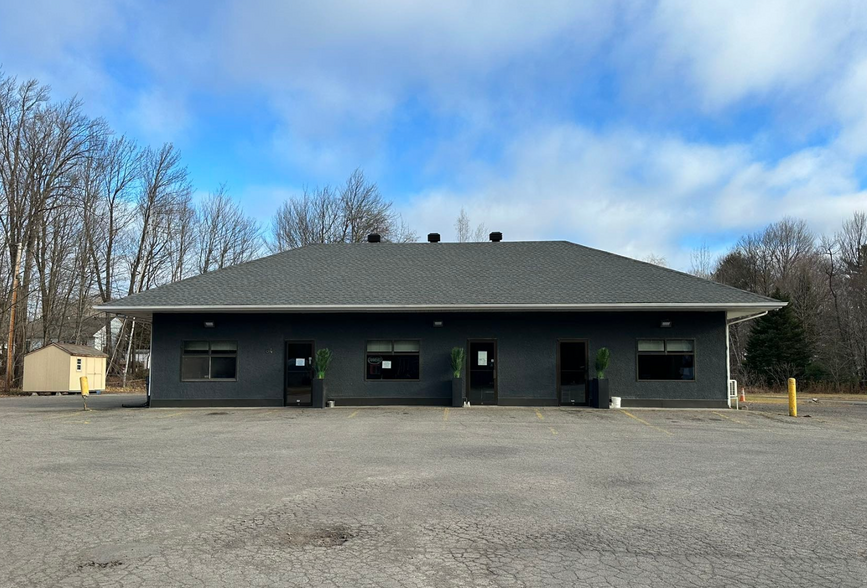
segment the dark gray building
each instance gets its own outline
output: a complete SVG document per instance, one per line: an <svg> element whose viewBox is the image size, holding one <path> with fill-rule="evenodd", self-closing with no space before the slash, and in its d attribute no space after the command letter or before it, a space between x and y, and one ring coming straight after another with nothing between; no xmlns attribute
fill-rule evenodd
<svg viewBox="0 0 867 588"><path fill-rule="evenodd" d="M612 395L621 397L624 406L695 406L724 407L728 405L728 325L782 307L784 303L657 266L567 242L393 243L309 245L164 286L100 306L100 310L152 321L152 374L149 393L152 406L274 406L310 404L311 361L317 349L331 348L334 358L327 375L328 398L339 404L449 404L451 397L450 351L455 347L466 348L465 393L472 404L529 405L586 405L594 355L601 346L609 349L612 357L606 374Z"/></svg>

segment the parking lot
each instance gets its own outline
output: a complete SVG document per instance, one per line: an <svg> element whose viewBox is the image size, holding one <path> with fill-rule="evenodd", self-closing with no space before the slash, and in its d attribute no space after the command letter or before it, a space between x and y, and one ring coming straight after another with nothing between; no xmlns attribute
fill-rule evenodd
<svg viewBox="0 0 867 588"><path fill-rule="evenodd" d="M0 398L0 585L9 586L581 586L864 586L867 581L867 403L804 404L797 419L786 417L783 404L752 405L749 410L630 410L400 407L313 409L125 409L120 404L141 401L141 397L113 395L90 398L94 411L81 413L79 397Z"/></svg>

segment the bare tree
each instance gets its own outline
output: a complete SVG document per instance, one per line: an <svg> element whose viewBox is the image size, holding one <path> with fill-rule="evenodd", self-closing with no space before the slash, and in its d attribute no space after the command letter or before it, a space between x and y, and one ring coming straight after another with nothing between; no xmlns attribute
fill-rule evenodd
<svg viewBox="0 0 867 588"><path fill-rule="evenodd" d="M83 230L89 263L89 271L96 285L99 301L103 303L113 300L119 277L120 248L125 233L133 220L133 191L140 176L141 162L141 152L134 143L124 137L111 140L104 140L95 152L87 157L82 168L81 194ZM110 353L113 348L111 317L106 315L104 352Z"/></svg>
<svg viewBox="0 0 867 588"><path fill-rule="evenodd" d="M360 170L356 170L339 190L328 186L311 190L305 189L301 195L284 202L275 215L273 227L273 240L270 245L272 251L281 251L316 243L359 243L364 241L369 233L378 233L385 241L402 242L416 241L417 237L403 222L401 217L392 210L392 204L383 198L375 183L368 182Z"/></svg>
<svg viewBox="0 0 867 588"><path fill-rule="evenodd" d="M695 276L705 279L711 279L714 271L714 260L709 248L706 243L702 243L702 245L692 251L690 257L690 266L689 273Z"/></svg>
<svg viewBox="0 0 867 588"><path fill-rule="evenodd" d="M200 206L198 216L199 231L198 236L198 273L204 273L253 259L259 254L261 247L261 230L257 221L245 215L240 207L227 194L225 185L220 185L217 191L209 196Z"/></svg>
<svg viewBox="0 0 867 588"><path fill-rule="evenodd" d="M158 151L147 147L142 156L142 167L139 193L136 199L134 223L137 235L136 243L128 260L128 294L139 292L175 276L178 260L173 263L169 255L172 244L175 217L188 204L191 188L188 181L186 168L181 165L179 152L170 144L165 144Z"/></svg>
<svg viewBox="0 0 867 588"><path fill-rule="evenodd" d="M470 220L464 208L461 208L460 213L454 224L456 234L457 242L461 243L470 242L480 242L486 240L486 229L484 223L477 225L475 229L472 229Z"/></svg>
<svg viewBox="0 0 867 588"><path fill-rule="evenodd" d="M666 258L663 256L657 255L652 252L645 256L641 261L662 267L668 267Z"/></svg>

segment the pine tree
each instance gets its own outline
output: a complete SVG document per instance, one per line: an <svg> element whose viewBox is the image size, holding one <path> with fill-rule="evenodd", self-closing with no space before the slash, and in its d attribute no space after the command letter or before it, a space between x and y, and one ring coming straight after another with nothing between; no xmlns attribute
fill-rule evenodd
<svg viewBox="0 0 867 588"><path fill-rule="evenodd" d="M804 328L792 309L790 304L756 320L747 343L745 365L748 370L767 385L782 384L788 377L798 377L802 376L811 360L811 352ZM773 294L774 298L789 303L789 297L781 294L778 288Z"/></svg>

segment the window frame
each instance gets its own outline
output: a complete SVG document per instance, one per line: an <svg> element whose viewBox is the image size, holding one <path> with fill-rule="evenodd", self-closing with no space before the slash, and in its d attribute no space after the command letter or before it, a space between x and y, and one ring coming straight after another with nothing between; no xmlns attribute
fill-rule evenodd
<svg viewBox="0 0 867 588"><path fill-rule="evenodd" d="M380 382L397 383L414 382L420 382L422 378L421 339L415 338L391 338L389 339L381 338L369 339L365 340L363 345L364 373L364 381L377 383ZM418 356L419 360L419 377L415 379L400 379L368 378L368 356L371 355L389 355ZM418 352L397 352L393 351L395 341L412 341L418 344ZM392 352L368 352L368 344L372 342L383 342L386 341L390 342L392 346Z"/></svg>
<svg viewBox="0 0 867 588"><path fill-rule="evenodd" d="M76 372L80 372L82 371L83 363L83 359L81 358L76 358Z"/></svg>
<svg viewBox="0 0 867 588"><path fill-rule="evenodd" d="M688 383L695 383L697 380L697 370L696 357L697 351L695 338L685 337L672 337L668 338L652 337L636 338L635 350L636 356L635 360L636 376L636 382L662 382L671 383L675 382ZM690 379L642 379L640 376L639 363L640 356L682 356L690 354L693 358L693 377ZM668 341L690 341L692 344L692 352L687 352L680 351L672 352L667 351ZM663 341L663 351L639 351L639 343L642 341Z"/></svg>
<svg viewBox="0 0 867 588"><path fill-rule="evenodd" d="M213 340L207 339L186 339L181 341L179 373L180 381L192 383L211 382L237 382L239 369L239 346L237 340L225 339L217 339ZM185 379L183 374L186 343L199 343L208 343L208 349L207 355L191 356L192 357L208 357L208 371L209 377L211 372L211 360L213 356L212 344L217 343L234 343L235 346L234 355L218 355L217 357L235 357L235 378L195 378Z"/></svg>

